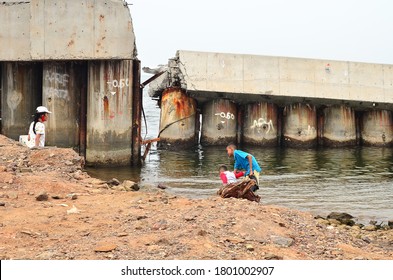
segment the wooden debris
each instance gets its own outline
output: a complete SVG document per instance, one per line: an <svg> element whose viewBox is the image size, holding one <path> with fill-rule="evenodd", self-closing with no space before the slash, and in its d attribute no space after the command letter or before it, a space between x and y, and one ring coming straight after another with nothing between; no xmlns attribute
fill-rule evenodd
<svg viewBox="0 0 393 280"><path fill-rule="evenodd" d="M256 181L252 179L252 180L247 181L243 181L235 183L232 183L222 187L217 193L219 195L223 198L228 198L232 197L237 198L243 198L251 201L260 202L261 197L257 195L251 190L256 183Z"/></svg>

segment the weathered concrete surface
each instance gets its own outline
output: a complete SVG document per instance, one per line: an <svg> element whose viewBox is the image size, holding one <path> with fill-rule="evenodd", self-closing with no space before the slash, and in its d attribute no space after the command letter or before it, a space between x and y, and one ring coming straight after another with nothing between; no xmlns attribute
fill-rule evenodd
<svg viewBox="0 0 393 280"><path fill-rule="evenodd" d="M203 107L202 118L202 122L201 145L227 145L230 143L236 143L237 131L237 105L233 102L229 100L217 99L206 103Z"/></svg>
<svg viewBox="0 0 393 280"><path fill-rule="evenodd" d="M363 144L373 146L391 146L393 142L393 125L392 112L384 110L372 110L363 113L362 118L361 132L361 136Z"/></svg>
<svg viewBox="0 0 393 280"><path fill-rule="evenodd" d="M296 104L288 105L284 108L283 115L283 138L285 146L294 147L313 147L317 145L317 111L315 106L307 104L298 103Z"/></svg>
<svg viewBox="0 0 393 280"><path fill-rule="evenodd" d="M63 147L79 147L80 109L81 96L86 94L87 66L87 62L44 62L43 67L43 105L47 107L52 112L46 126L47 131L46 141L47 145Z"/></svg>
<svg viewBox="0 0 393 280"><path fill-rule="evenodd" d="M41 100L42 68L42 63L29 63L7 62L0 65L1 70L0 73L2 74L0 78L1 82L1 102L2 134L15 140L19 140L19 135L24 135L28 133L28 129L30 124L33 119L32 116L35 112L36 107L41 105Z"/></svg>
<svg viewBox="0 0 393 280"><path fill-rule="evenodd" d="M86 161L98 165L105 164L124 165L129 164L131 160L132 128L132 89L133 73L132 60L122 60L120 61L89 61L88 66L88 76L89 82L87 108L87 138Z"/></svg>
<svg viewBox="0 0 393 280"><path fill-rule="evenodd" d="M338 106L337 105L328 107L323 110L323 114L322 141L325 146L334 146L332 147L356 145L356 130L355 113L353 109L344 105Z"/></svg>
<svg viewBox="0 0 393 280"><path fill-rule="evenodd" d="M315 104L332 104L346 101L352 107L366 108L373 107L373 102L378 107L386 107L393 108L393 65L389 65L339 61L296 58L233 54L184 51L178 51L176 57L170 61L168 75L170 82L178 82L200 102L213 97L228 98L241 102L245 99L249 102L253 100L258 101L269 101L281 106L304 101ZM161 87L153 84L149 95L158 95L168 84L162 83Z"/></svg>
<svg viewBox="0 0 393 280"><path fill-rule="evenodd" d="M252 144L260 146L276 146L278 143L277 139L278 135L278 110L277 105L271 103L263 102L258 102L256 103L248 104L245 109L244 118L245 120L243 126L243 143L248 144Z"/></svg>
<svg viewBox="0 0 393 280"><path fill-rule="evenodd" d="M12 1L0 1L0 61L62 60L97 59L132 59L136 58L135 38L129 8L123 0L80 0L66 1L50 0Z"/></svg>
<svg viewBox="0 0 393 280"><path fill-rule="evenodd" d="M179 88L167 88L162 95L161 103L160 126L160 130L159 134L160 140L160 145L168 148L172 148L176 149L180 146L191 146L197 143L196 131L197 107L196 101L192 98L186 95L184 91Z"/></svg>

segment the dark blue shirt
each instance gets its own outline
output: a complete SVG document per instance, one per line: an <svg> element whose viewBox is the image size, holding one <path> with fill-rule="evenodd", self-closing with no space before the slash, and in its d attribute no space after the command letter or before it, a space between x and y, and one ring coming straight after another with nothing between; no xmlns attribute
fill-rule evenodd
<svg viewBox="0 0 393 280"><path fill-rule="evenodd" d="M246 170L246 174L244 175L248 175L250 172L249 160L247 157L249 154L252 158L252 165L253 171L261 172L261 169L255 158L255 157L250 154L240 150L235 150L234 153L234 161L235 159L234 169L242 169Z"/></svg>

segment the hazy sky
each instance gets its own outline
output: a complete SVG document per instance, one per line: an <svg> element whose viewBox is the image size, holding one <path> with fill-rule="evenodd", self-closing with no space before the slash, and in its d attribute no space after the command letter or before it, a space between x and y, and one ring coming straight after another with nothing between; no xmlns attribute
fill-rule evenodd
<svg viewBox="0 0 393 280"><path fill-rule="evenodd" d="M189 50L223 52L328 59L393 64L393 0L387 0L235 0L126 0L132 4L130 8L134 26L139 57L143 66L154 66L167 63L168 58L174 57L177 49Z"/></svg>

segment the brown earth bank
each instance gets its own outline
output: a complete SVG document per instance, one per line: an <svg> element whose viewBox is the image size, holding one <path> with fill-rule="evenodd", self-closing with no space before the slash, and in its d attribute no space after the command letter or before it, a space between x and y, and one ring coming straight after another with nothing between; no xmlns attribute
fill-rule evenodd
<svg viewBox="0 0 393 280"><path fill-rule="evenodd" d="M70 149L54 148L31 150L10 139L0 135L0 259L136 259L240 259L244 260L257 259L393 259L393 230L344 225L334 220L315 219L311 214L281 207L263 205L263 193L261 204L240 199L213 197L201 200L177 197L157 188L134 190L139 189L130 182L121 183L117 181L106 182L90 177L83 169L83 159Z"/></svg>

